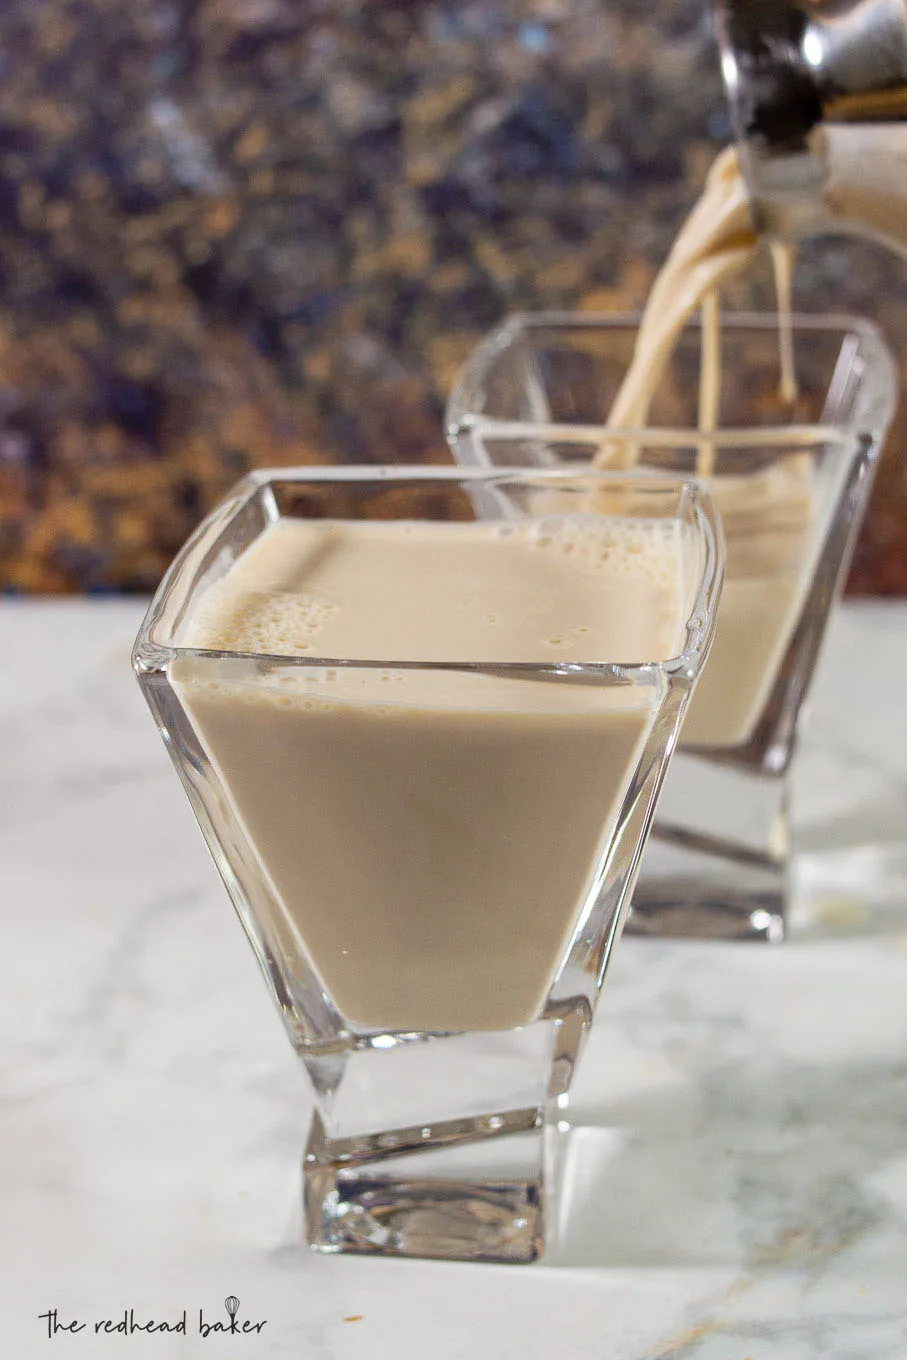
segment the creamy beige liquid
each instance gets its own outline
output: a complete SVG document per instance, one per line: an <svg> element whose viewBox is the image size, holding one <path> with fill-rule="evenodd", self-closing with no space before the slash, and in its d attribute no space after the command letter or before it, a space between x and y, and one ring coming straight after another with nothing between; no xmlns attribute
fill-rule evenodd
<svg viewBox="0 0 907 1360"><path fill-rule="evenodd" d="M608 424L630 429L644 427L652 398L668 365L685 324L707 296L741 273L755 258L759 241L752 219L748 195L735 148L728 148L717 158L709 174L703 194L680 231L674 245L649 294L637 338L634 357L610 411ZM614 466L615 454L604 451L604 460Z"/></svg>
<svg viewBox="0 0 907 1360"><path fill-rule="evenodd" d="M796 400L798 393L794 352L792 316L793 274L796 254L795 247L786 242L774 241L770 246L775 281L779 327L779 397L782 402L790 404Z"/></svg>
<svg viewBox="0 0 907 1360"><path fill-rule="evenodd" d="M397 1030L492 1030L528 1023L540 1013L657 712L657 689L615 688L466 673L294 666L244 684L227 684L218 658L182 656L171 676L273 886L276 934L295 934L344 1018L358 1026ZM678 652L683 620L683 544L676 521L623 521L591 516L500 525L283 521L270 528L205 595L187 623L183 646L289 656L384 661L549 662L663 659Z"/></svg>
<svg viewBox="0 0 907 1360"><path fill-rule="evenodd" d="M727 567L713 650L682 729L683 743L729 748L743 744L751 737L770 692L798 616L811 568L812 527L815 516L811 455L799 454L749 476L730 476L714 469L715 446L707 437L719 424L721 374L720 287L753 263L759 244L736 151L732 147L717 157L701 198L682 229L648 299L631 364L609 414L609 425L635 429L645 426L650 405L685 324L696 309L702 308L698 473L708 478L721 513L727 548ZM792 256L788 246L773 249L780 318L779 350L782 400L793 400L796 394L790 315ZM637 451L605 441L595 460L600 467L626 466Z"/></svg>
<svg viewBox="0 0 907 1360"><path fill-rule="evenodd" d="M683 724L682 743L730 748L748 741L765 707L798 616L811 569L811 529L813 510L810 455L805 453L788 458L765 471L744 477L715 476L711 484L722 519L726 546L726 571L712 650Z"/></svg>

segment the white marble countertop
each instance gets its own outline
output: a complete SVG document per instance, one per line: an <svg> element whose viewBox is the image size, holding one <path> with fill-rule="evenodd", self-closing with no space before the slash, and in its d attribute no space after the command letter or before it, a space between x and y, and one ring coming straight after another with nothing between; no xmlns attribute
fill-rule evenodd
<svg viewBox="0 0 907 1360"><path fill-rule="evenodd" d="M299 1160L310 1111L306 1086L127 665L142 607L137 602L5 603L0 609L3 820L0 826L0 1354L5 1357L292 1357L296 1360L449 1360L477 1356L616 1360L904 1360L907 1355L907 604L850 604L837 619L815 692L809 737L798 768L795 817L802 854L793 936L783 947L623 941L576 1087L564 1241L542 1266L517 1268L316 1257L300 1243ZM187 1335L94 1333L94 1323L132 1309L137 1323L188 1317ZM197 1313L222 1321L227 1294L240 1298L240 1318L267 1323L258 1334L200 1337ZM86 1329L47 1337L47 1312Z"/></svg>

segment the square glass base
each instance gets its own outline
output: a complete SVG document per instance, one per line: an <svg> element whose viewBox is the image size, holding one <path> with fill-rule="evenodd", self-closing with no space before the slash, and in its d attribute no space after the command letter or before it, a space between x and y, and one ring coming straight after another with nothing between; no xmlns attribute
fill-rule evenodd
<svg viewBox="0 0 907 1360"><path fill-rule="evenodd" d="M784 938L788 899L789 849L786 777L782 774L744 769L680 750L672 762L635 889L626 930L631 934L679 938L748 939L777 944Z"/></svg>
<svg viewBox="0 0 907 1360"><path fill-rule="evenodd" d="M304 1160L304 1207L308 1242L320 1251L505 1263L530 1263L542 1256L545 1233L545 1165L555 1131L545 1126L543 1109L532 1107L471 1120L461 1120L356 1138L330 1139L319 1114L315 1112Z"/></svg>

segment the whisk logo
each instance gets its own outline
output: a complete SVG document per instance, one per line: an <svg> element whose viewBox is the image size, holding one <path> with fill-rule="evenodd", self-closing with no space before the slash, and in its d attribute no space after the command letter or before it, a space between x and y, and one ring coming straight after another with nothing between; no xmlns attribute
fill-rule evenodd
<svg viewBox="0 0 907 1360"><path fill-rule="evenodd" d="M220 1320L209 1322L205 1320L203 1310L199 1309L199 1319L198 1332L204 1339L213 1334L231 1333L238 1334L260 1333L266 1325L266 1321L253 1322L247 1319L240 1320L238 1316L240 1304L240 1300L234 1295L230 1295L223 1301L228 1317L227 1323Z"/></svg>

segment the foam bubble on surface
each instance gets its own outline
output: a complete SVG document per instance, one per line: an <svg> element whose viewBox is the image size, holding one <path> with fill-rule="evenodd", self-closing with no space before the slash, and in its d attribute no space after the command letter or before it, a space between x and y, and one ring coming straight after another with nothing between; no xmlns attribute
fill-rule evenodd
<svg viewBox="0 0 907 1360"><path fill-rule="evenodd" d="M637 577L659 585L669 585L676 580L680 526L677 520L631 519L603 516L574 516L570 518L551 517L526 526L526 537L534 548L562 557L569 557L577 569Z"/></svg>
<svg viewBox="0 0 907 1360"><path fill-rule="evenodd" d="M679 573L683 571L682 527L677 519L551 514L540 520L425 524L297 522L268 530L195 603L180 644L197 650L316 660L320 657L374 660L502 662L652 660L674 655L680 622Z"/></svg>
<svg viewBox="0 0 907 1360"><path fill-rule="evenodd" d="M326 622L336 614L338 606L307 594L276 591L255 591L240 587L226 578L210 588L199 603L190 620L184 645L201 649L295 656L305 656Z"/></svg>

